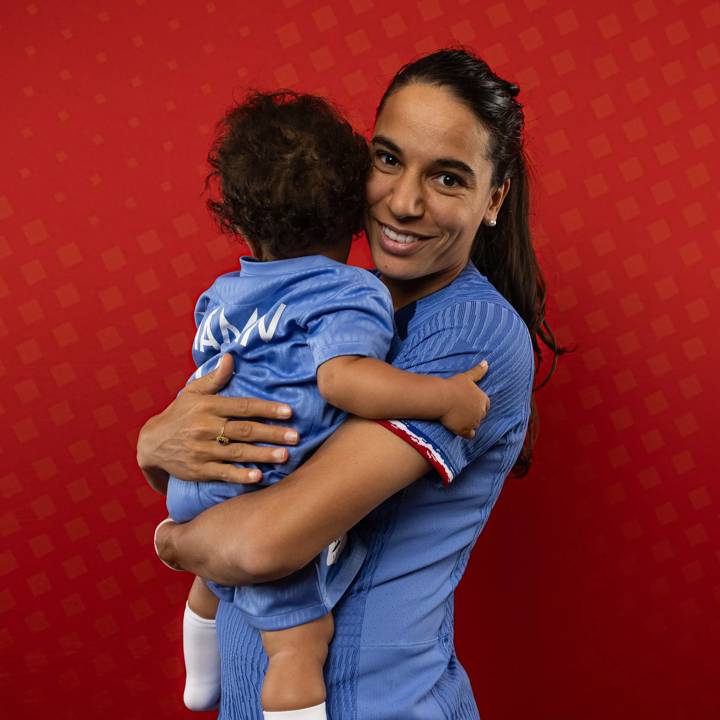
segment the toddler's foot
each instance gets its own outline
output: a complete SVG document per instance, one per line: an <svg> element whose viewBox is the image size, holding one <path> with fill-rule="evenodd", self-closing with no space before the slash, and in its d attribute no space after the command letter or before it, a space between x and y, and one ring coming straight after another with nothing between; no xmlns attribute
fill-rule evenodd
<svg viewBox="0 0 720 720"><path fill-rule="evenodd" d="M263 711L264 720L327 720L326 707L325 701L321 704L311 707L297 710L281 711Z"/></svg>
<svg viewBox="0 0 720 720"><path fill-rule="evenodd" d="M217 641L215 620L201 617L186 605L183 621L183 644L186 672L186 682L183 697L184 704L189 710L200 711L212 709L218 704L220 693L220 658Z"/></svg>

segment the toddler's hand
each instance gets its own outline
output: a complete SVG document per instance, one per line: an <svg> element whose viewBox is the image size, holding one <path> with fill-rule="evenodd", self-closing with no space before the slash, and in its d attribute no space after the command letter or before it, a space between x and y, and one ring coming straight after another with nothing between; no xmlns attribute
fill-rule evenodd
<svg viewBox="0 0 720 720"><path fill-rule="evenodd" d="M450 431L465 438L473 438L477 427L487 414L490 407L490 398L475 384L482 379L487 372L488 364L483 360L480 364L463 373L448 378L446 382L450 384L451 391L449 394L451 398L450 409L440 418L440 422Z"/></svg>

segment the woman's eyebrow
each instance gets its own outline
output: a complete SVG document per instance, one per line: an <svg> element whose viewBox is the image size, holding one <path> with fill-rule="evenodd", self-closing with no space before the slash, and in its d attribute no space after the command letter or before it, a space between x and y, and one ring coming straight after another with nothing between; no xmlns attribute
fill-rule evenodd
<svg viewBox="0 0 720 720"><path fill-rule="evenodd" d="M372 144L382 144L390 150L399 155L403 153L401 150L396 144L386 137L381 135L375 135L372 139Z"/></svg>
<svg viewBox="0 0 720 720"><path fill-rule="evenodd" d="M454 169L462 172L474 179L475 174L471 167L462 161L450 158L441 158L434 161L433 165L445 168Z"/></svg>
<svg viewBox="0 0 720 720"><path fill-rule="evenodd" d="M474 179L475 174L471 167L464 162L453 158L439 158L433 161L433 166L457 170L466 174L469 178ZM371 141L374 144L379 144L384 146L397 155L402 155L402 151L399 146L388 138L382 135L375 135Z"/></svg>

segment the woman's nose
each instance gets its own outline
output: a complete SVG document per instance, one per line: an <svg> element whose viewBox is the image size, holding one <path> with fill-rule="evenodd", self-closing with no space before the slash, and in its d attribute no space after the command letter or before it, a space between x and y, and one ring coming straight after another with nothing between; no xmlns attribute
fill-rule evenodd
<svg viewBox="0 0 720 720"><path fill-rule="evenodd" d="M407 172L396 177L391 190L388 206L393 215L398 218L415 217L423 216L424 208L424 203L422 191L421 179Z"/></svg>

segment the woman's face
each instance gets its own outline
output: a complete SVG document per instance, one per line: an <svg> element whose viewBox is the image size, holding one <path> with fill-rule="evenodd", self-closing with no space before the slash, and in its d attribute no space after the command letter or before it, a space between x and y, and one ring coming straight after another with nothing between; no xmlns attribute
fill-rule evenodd
<svg viewBox="0 0 720 720"><path fill-rule="evenodd" d="M397 308L449 284L467 264L472 244L480 223L495 219L509 187L509 180L500 188L491 188L492 166L486 155L489 134L471 111L444 87L416 83L404 87L388 98L377 120L371 147L373 166L367 185L367 205L366 230L374 262L392 293Z"/></svg>

